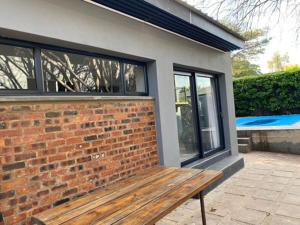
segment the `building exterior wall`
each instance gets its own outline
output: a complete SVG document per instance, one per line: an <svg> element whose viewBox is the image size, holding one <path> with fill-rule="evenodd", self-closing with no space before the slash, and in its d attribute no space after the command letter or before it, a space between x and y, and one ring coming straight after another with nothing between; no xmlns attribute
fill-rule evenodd
<svg viewBox="0 0 300 225"><path fill-rule="evenodd" d="M224 116L224 128L226 149L231 150L232 154L237 154L236 133L234 121L234 110L230 58L229 54L216 50L177 36L116 13L79 0L72 1L68 0L64 1L54 0L50 1L36 0L23 1L19 0L3 0L2 4L3 12L0 16L0 29L3 36L11 37L61 46L102 53L107 53L148 62L148 74L150 95L156 98L156 102L159 146L161 162L166 165L179 166L179 151L176 122L173 69L174 65L183 65L190 68L202 69L221 73L220 78L222 108Z"/></svg>
<svg viewBox="0 0 300 225"><path fill-rule="evenodd" d="M27 136L32 132L32 138L38 132L52 131L58 134L62 134L69 129L77 129L82 135L72 137L72 147L78 147L82 141L87 149L94 147L86 143L98 143L102 140L91 140L100 136L95 129L86 123L98 124L98 119L95 113L96 109L89 106L100 104L103 109L107 107L113 110L109 113L117 117L113 120L118 123L127 117L127 112L118 110L126 108L137 116L132 117L144 122L138 122L138 128L145 129L145 136L141 140L137 140L139 148L132 151L148 151L145 156L147 160L142 160L128 170L131 174L135 169L155 165L159 162L154 151L157 147L161 164L168 166L180 166L180 161L175 102L174 77L174 66L179 67L215 73L219 76L224 133L225 137L225 150L230 151L233 156L238 154L237 149L230 54L208 47L125 16L80 0L26 0L1 0L2 11L0 15L0 36L5 37L36 42L132 59L146 62L149 90L149 95L155 99L144 101L142 98L132 102L113 102L91 101L93 97L85 96L79 103L59 102L60 96L51 98L57 99L58 103L52 102L35 103L28 101L21 104L11 101L1 102L0 107L4 109L1 120L5 124L0 132L7 138L11 135L21 135L14 147L30 140ZM18 219L24 219L24 215L30 216L33 211L42 206L34 201L29 202L27 198L17 195L12 186L19 185L24 180L18 182L14 183L1 190L6 198L16 202L11 211L6 207L6 217L18 215ZM59 194L48 198L48 206L54 203L59 199L69 198L69 195L63 196L66 191L70 190L70 197L96 187L96 183L84 182L82 186L64 186L57 190ZM43 120L42 125L28 129L28 133L19 133L15 131L7 132L13 123L7 121L14 115L22 115L33 126L35 120ZM51 174L50 169L57 173L57 168L62 169L61 164L68 155L76 154L70 150L63 156L47 156L47 160L55 160L44 165L34 166L37 173ZM6 153L5 164L10 164L5 169L11 169L13 174L24 173L31 173L30 169L21 168L25 165L16 160L10 153ZM75 165L68 166L69 169L82 163L91 168L95 165L94 153L86 150L83 157L74 155ZM110 172L114 165L111 155L106 163L108 167L106 177L107 182L120 178L129 174L120 175L127 170L123 170L116 176ZM46 149L34 150L32 145L24 144L27 148L35 153L22 155L22 160L29 164L34 160L33 156L39 157L40 150L46 151ZM63 119L65 111L78 111L78 115L70 115L71 123L67 124ZM9 142L5 142L2 137L0 141L0 150L5 150ZM117 147L119 143L110 143L111 137L107 137L108 145ZM90 174L86 174L84 180L96 176L97 172ZM115 159L122 161L123 154L118 153ZM44 184L40 183L36 185L36 194ZM54 144L48 140L46 144L47 151L51 154L48 142ZM125 124L132 130L136 124ZM19 119L15 119L17 126L22 126ZM58 167L48 165L58 162ZM52 136L52 132L47 132L46 136ZM13 111L21 105L20 111ZM121 135L130 137L130 133ZM52 193L52 186L47 189ZM111 134L118 131L107 131ZM18 96L10 99L18 100ZM36 148L46 148L42 145ZM127 157L132 157L129 151ZM92 117L87 114L93 112ZM46 118L48 114L53 118ZM143 145L141 141L149 144ZM45 124L48 119L50 124ZM24 154L16 152L12 154ZM55 140L59 137L54 135ZM92 133L86 134L88 130ZM85 137L90 140L85 141ZM87 173L84 169L83 174Z"/></svg>
<svg viewBox="0 0 300 225"><path fill-rule="evenodd" d="M25 102L1 103L0 110L0 152L1 172L0 177L1 181L0 202L1 213L6 225L23 222L32 215L82 195L97 188L130 176L143 169L155 166L159 164L157 149L154 108L154 100L147 100L95 101Z"/></svg>

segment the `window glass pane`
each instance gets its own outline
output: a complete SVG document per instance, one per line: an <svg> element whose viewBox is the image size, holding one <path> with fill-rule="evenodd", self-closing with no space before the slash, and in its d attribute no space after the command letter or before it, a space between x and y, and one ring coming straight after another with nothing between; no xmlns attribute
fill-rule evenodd
<svg viewBox="0 0 300 225"><path fill-rule="evenodd" d="M33 49L26 48L0 44L0 89L9 90L9 89L16 90L36 90L36 81L35 79L34 68Z"/></svg>
<svg viewBox="0 0 300 225"><path fill-rule="evenodd" d="M42 60L43 72L46 82L46 87L48 92L92 92L103 93L120 92L120 63L117 61L97 58L76 54L46 50L42 50Z"/></svg>
<svg viewBox="0 0 300 225"><path fill-rule="evenodd" d="M197 74L196 81L197 89L197 93L199 117L202 141L202 146L204 151L207 151L215 149L221 146L220 139L219 122L218 115L218 111L214 79L209 77L202 77Z"/></svg>
<svg viewBox="0 0 300 225"><path fill-rule="evenodd" d="M128 92L146 92L145 85L145 68L142 66L131 64L124 64L124 70L126 90Z"/></svg>
<svg viewBox="0 0 300 225"><path fill-rule="evenodd" d="M176 102L176 109L177 125L179 142L180 152L181 161L183 162L187 160L191 159L199 155L199 150L197 147L196 130L193 112L192 102L191 95L191 86L190 77L188 76L175 75L175 80Z"/></svg>

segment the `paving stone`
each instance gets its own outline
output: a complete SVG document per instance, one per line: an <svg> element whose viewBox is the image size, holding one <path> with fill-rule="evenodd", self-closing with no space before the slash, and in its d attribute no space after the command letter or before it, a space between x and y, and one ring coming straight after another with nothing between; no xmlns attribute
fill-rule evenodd
<svg viewBox="0 0 300 225"><path fill-rule="evenodd" d="M300 179L293 179L291 182L292 184L296 186L300 186Z"/></svg>
<svg viewBox="0 0 300 225"><path fill-rule="evenodd" d="M280 215L294 218L299 219L300 219L300 206L296 205L288 204L280 204L280 205L277 211L276 212L277 215Z"/></svg>
<svg viewBox="0 0 300 225"><path fill-rule="evenodd" d="M246 203L245 208L246 208L250 209L264 212L271 213L271 212L274 207L274 202L272 201L260 199L251 199Z"/></svg>
<svg viewBox="0 0 300 225"><path fill-rule="evenodd" d="M290 186L287 190L287 192L295 195L299 195L300 197L300 186Z"/></svg>
<svg viewBox="0 0 300 225"><path fill-rule="evenodd" d="M300 220L289 217L286 217L274 215L271 219L269 223L267 224L270 225L298 225L300 224Z"/></svg>
<svg viewBox="0 0 300 225"><path fill-rule="evenodd" d="M300 195L296 195L288 193L284 195L283 198L280 198L279 201L282 202L291 204L298 205L300 206Z"/></svg>
<svg viewBox="0 0 300 225"><path fill-rule="evenodd" d="M165 219L163 219L160 221L155 224L157 225L178 225L178 222L177 222L170 220L163 218Z"/></svg>
<svg viewBox="0 0 300 225"><path fill-rule="evenodd" d="M265 182L264 181L260 182L257 186L258 187L261 189L263 189L275 191L283 191L286 187L286 185L285 184L281 184L272 182Z"/></svg>
<svg viewBox="0 0 300 225"><path fill-rule="evenodd" d="M267 215L265 212L262 212L254 210L247 209L243 209L237 212L232 213L232 220L239 221L237 222L242 222L254 225L260 225L263 221Z"/></svg>
<svg viewBox="0 0 300 225"><path fill-rule="evenodd" d="M289 171L273 171L272 175L275 176L288 178L292 178L294 175L294 173Z"/></svg>
<svg viewBox="0 0 300 225"><path fill-rule="evenodd" d="M247 225L251 224L268 225L300 225L300 156L285 154L277 154L266 152L252 152L244 155L245 163L246 167L207 195L205 197L207 225ZM180 225L184 224L191 225L202 225L201 221L200 204L198 199L192 199L164 218L157 224L162 225Z"/></svg>
<svg viewBox="0 0 300 225"><path fill-rule="evenodd" d="M242 175L238 176L238 178L243 179L252 180L256 181L263 180L263 179L265 175L254 174L248 173L243 173Z"/></svg>
<svg viewBox="0 0 300 225"><path fill-rule="evenodd" d="M183 225L202 225L202 218L199 216L195 216L188 219L187 219L183 221L182 222ZM216 225L220 224L221 218L213 215L208 215L206 216L207 224L210 225Z"/></svg>
<svg viewBox="0 0 300 225"><path fill-rule="evenodd" d="M255 188L257 186L258 182L254 182L253 180L250 180L235 178L230 179L232 180L231 185L241 186L246 187Z"/></svg>
<svg viewBox="0 0 300 225"><path fill-rule="evenodd" d="M222 217L224 217L230 212L228 208L224 204L220 203L217 203L209 205L206 207L206 210L207 214L214 215Z"/></svg>
<svg viewBox="0 0 300 225"><path fill-rule="evenodd" d="M249 195L255 191L255 189L250 187L236 186L229 186L231 187L227 187L224 192L226 193L230 193L231 194L244 196Z"/></svg>
<svg viewBox="0 0 300 225"><path fill-rule="evenodd" d="M264 175L270 175L274 172L272 170L260 169L254 168L250 168L252 169L249 169L248 168L247 173L255 174Z"/></svg>
<svg viewBox="0 0 300 225"><path fill-rule="evenodd" d="M264 179L265 182L270 182L282 184L288 184L290 179L290 178L276 176L272 176L272 175L270 176L266 176Z"/></svg>
<svg viewBox="0 0 300 225"><path fill-rule="evenodd" d="M280 194L280 192L276 191L261 189L257 189L255 193L253 195L254 198L256 198L268 200L274 201L277 200Z"/></svg>

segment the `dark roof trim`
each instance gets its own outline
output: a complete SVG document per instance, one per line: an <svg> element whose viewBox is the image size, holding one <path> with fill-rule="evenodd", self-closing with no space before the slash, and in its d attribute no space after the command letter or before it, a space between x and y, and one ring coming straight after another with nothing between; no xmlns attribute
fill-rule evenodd
<svg viewBox="0 0 300 225"><path fill-rule="evenodd" d="M90 0L90 1L110 8L121 12L146 22L178 34L204 44L226 52L234 50L240 49L240 47L229 42L209 32L178 17L155 6L143 0Z"/></svg>

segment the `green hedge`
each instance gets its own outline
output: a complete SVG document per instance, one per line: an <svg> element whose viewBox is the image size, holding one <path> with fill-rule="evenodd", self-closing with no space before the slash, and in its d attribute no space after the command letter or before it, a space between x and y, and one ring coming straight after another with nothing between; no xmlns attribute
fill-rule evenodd
<svg viewBox="0 0 300 225"><path fill-rule="evenodd" d="M254 116L265 115L288 114L293 114L300 113L300 70L296 71L274 73L258 76L247 77L235 80L234 81L234 91L236 111L236 116Z"/></svg>

